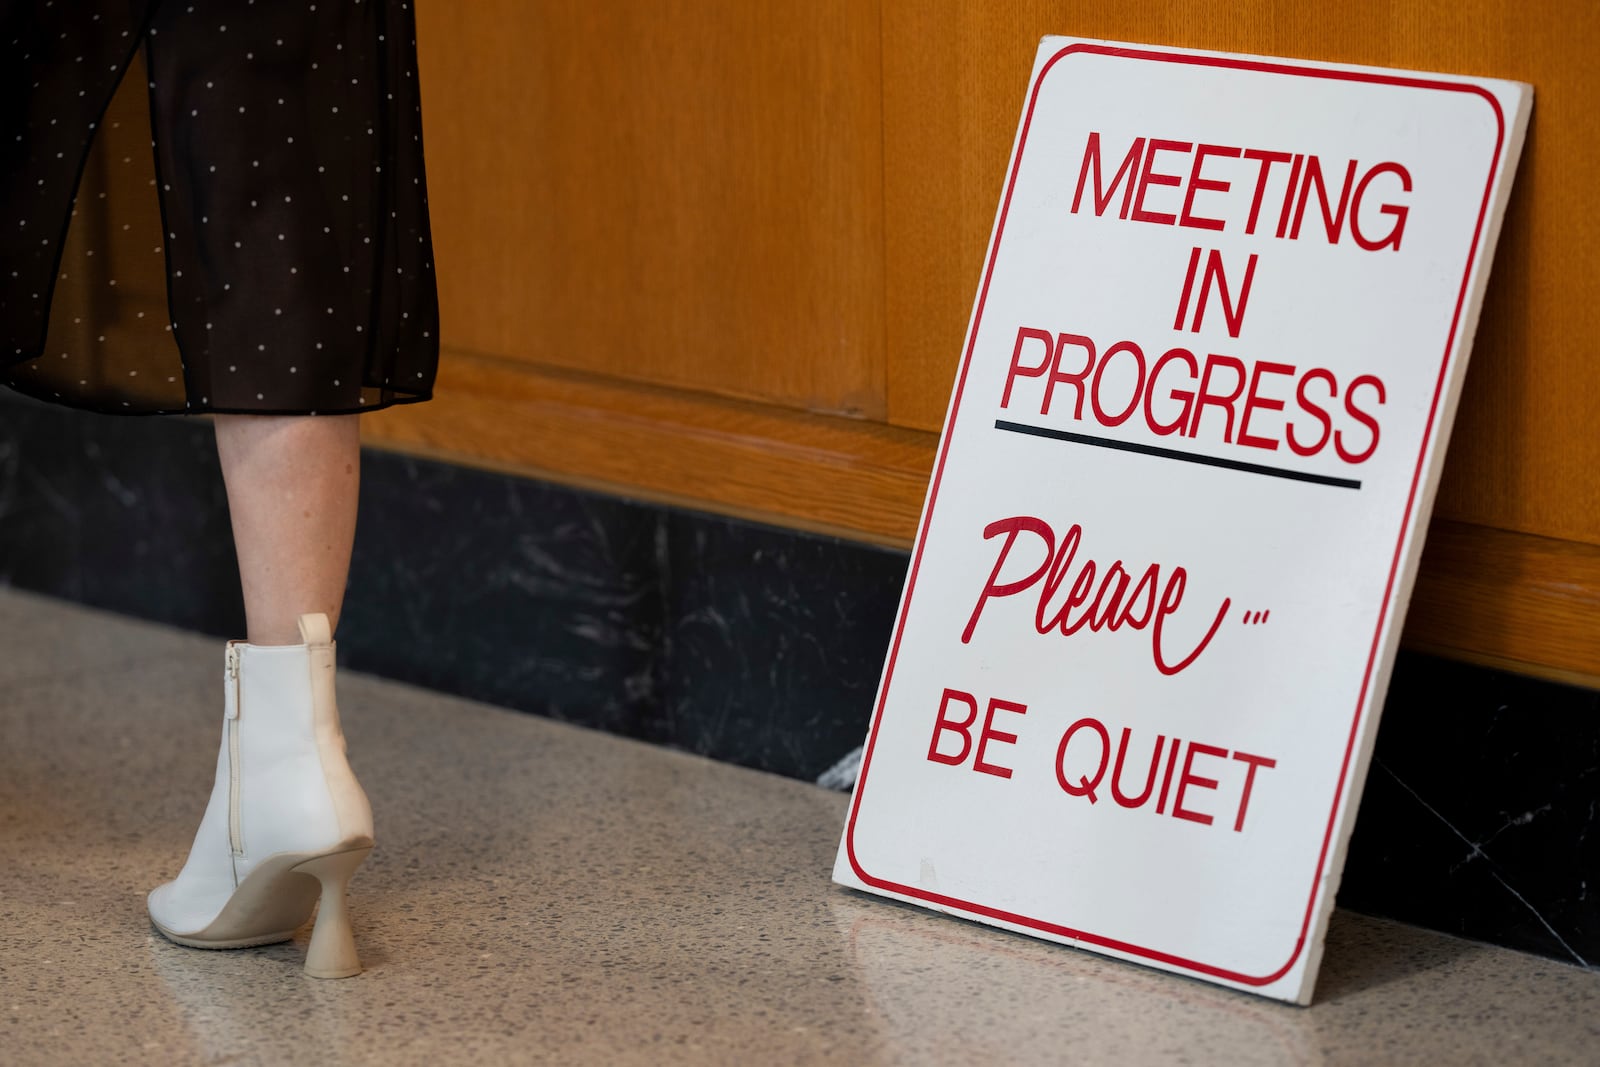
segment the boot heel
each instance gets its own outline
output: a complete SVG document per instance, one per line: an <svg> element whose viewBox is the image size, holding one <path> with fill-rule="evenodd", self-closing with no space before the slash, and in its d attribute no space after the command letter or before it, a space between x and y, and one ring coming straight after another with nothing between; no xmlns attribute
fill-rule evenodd
<svg viewBox="0 0 1600 1067"><path fill-rule="evenodd" d="M321 885L321 895L305 965L305 973L311 977L331 979L355 976L362 971L353 936L346 897L350 878L372 850L370 846L314 858L298 865L292 870L317 878Z"/></svg>

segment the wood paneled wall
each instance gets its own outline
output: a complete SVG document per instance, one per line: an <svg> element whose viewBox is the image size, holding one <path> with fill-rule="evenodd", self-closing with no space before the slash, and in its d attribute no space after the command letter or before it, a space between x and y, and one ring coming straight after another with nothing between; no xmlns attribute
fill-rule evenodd
<svg viewBox="0 0 1600 1067"><path fill-rule="evenodd" d="M1534 117L1496 262L1407 635L1412 645L1591 682L1600 680L1600 375L1600 302L1589 292L1600 271L1600 220L1583 206L1600 166L1600 7L1583 0L1524 5L1507 0L1361 0L1322 6L1283 0L1137 1L1114 5L1021 0L699 0L422 1L419 10L430 183L447 349L437 402L368 419L372 441L656 499L902 546L912 538L1037 40L1048 33L1499 76L1535 84Z"/></svg>

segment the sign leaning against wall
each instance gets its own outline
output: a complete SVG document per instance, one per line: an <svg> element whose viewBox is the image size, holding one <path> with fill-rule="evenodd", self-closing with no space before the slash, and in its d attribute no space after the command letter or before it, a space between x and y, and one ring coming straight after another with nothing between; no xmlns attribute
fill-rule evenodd
<svg viewBox="0 0 1600 1067"><path fill-rule="evenodd" d="M1046 37L1036 58L834 876L844 885L1276 998L1308 1003L1497 238L1531 106L1531 88L1509 82Z"/></svg>

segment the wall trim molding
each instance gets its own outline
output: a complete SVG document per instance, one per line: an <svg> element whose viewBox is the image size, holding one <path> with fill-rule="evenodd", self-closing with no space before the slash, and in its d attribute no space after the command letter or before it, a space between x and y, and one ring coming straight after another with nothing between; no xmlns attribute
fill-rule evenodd
<svg viewBox="0 0 1600 1067"><path fill-rule="evenodd" d="M442 363L443 386L432 403L388 410L366 421L367 443L414 456L902 550L913 544L939 435L833 415L800 412L760 401L619 380L453 349ZM1402 640L1408 648L1600 689L1600 547L1435 517L1424 550Z"/></svg>

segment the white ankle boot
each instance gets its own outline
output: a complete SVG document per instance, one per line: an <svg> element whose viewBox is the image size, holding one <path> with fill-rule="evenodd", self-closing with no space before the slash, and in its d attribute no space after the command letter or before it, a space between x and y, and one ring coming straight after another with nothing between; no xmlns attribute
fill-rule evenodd
<svg viewBox="0 0 1600 1067"><path fill-rule="evenodd" d="M177 878L149 893L148 910L156 929L176 943L201 948L237 948L289 940L321 900L306 963L307 974L331 979L360 973L345 900L347 882L374 845L371 805L349 767L335 699L334 650L327 617L316 613L299 619L303 646L258 646L233 641L227 646L224 733L211 797L187 861Z"/></svg>

